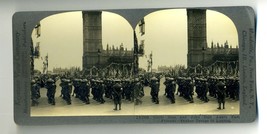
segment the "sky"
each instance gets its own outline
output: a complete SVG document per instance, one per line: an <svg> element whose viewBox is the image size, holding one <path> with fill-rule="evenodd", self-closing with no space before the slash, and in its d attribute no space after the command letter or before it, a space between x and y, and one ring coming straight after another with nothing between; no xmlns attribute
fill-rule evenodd
<svg viewBox="0 0 267 134"><path fill-rule="evenodd" d="M172 66L180 64L186 66L187 62L187 18L185 9L170 9L166 10L162 10L151 13L144 17L145 21L145 35L141 36L139 32L139 26L135 28L137 35L138 41L145 40L145 55L149 55L152 51L153 55L153 68L155 69L161 65ZM43 59L48 53L49 61L49 70L59 67L66 68L73 67L73 66L82 68L82 56L83 52L82 48L83 44L82 16L82 12L66 12L47 17L40 21L41 27L41 36L37 39L33 30L32 36L34 45L38 42L40 42L40 52ZM106 45L113 46L111 45L118 46L122 43L129 50L133 48L133 30L129 23L122 16L108 12L102 12L102 40L103 48L106 49ZM237 31L231 19L226 16L225 15L215 11L207 10L207 41L209 46L211 42L223 44L227 39L229 44L235 47L238 45ZM148 59L144 56L139 58L139 66L146 69ZM43 62L41 58L35 60L35 69L42 70Z"/></svg>

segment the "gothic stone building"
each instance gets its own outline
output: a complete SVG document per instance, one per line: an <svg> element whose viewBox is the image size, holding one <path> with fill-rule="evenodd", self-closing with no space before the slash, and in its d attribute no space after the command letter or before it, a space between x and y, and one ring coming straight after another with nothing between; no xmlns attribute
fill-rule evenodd
<svg viewBox="0 0 267 134"><path fill-rule="evenodd" d="M210 49L207 45L207 35L206 30L207 32L206 19L206 9L187 9L187 14L188 36L188 46L187 63L188 67L194 67L198 65L207 66L217 61L238 61L238 48L233 48L229 45L227 41L222 45L212 43ZM106 66L112 63L133 63L134 59L132 50L129 51L122 48L124 47L116 48L110 48L108 45L106 50L103 49L102 42L102 12L98 11L82 11L83 19L83 69L89 69L95 66L96 67L101 68Z"/></svg>
<svg viewBox="0 0 267 134"><path fill-rule="evenodd" d="M110 47L108 44L106 50L103 49L102 40L102 12L98 11L84 11L83 13L82 11L83 21L83 69L89 69L93 67L102 68L106 67L107 66L112 63L132 63L133 61L133 51L131 50L124 49L122 44L119 48Z"/></svg>
<svg viewBox="0 0 267 134"><path fill-rule="evenodd" d="M207 35L206 30L207 32L206 17L206 10L204 9L187 9L187 14L188 34L188 48L187 61L187 65L190 67L194 67L198 65L204 66L208 66L217 61L238 61L238 46L237 48L233 48L229 45L227 41L223 45L218 44L211 43L210 49L207 45Z"/></svg>

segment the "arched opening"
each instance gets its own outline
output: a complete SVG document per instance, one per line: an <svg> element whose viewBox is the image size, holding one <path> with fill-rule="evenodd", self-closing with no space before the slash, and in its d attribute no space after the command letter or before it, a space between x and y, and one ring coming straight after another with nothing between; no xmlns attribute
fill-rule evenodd
<svg viewBox="0 0 267 134"><path fill-rule="evenodd" d="M77 69L82 70L82 65L83 50L85 49L83 45L83 19L81 10L76 12L71 12L61 13L49 16L45 18L40 21L40 26L38 29L41 34L41 36L36 35L36 29L33 30L32 34L33 48L37 48L39 51L39 57L34 57L34 69L44 73L44 68L46 60L46 57L48 57L48 65L47 71L51 72L56 71L62 71L72 69ZM104 52L108 49L118 49L123 45L124 49L131 50L132 48L133 36L132 29L128 22L124 18L117 14L109 12L103 11L102 14L102 20L101 24L102 28L102 42L101 44ZM39 45L39 48L35 47Z"/></svg>
<svg viewBox="0 0 267 134"><path fill-rule="evenodd" d="M213 58L220 54L226 54L230 53L235 55L229 58L234 62L238 59L238 34L235 25L230 18L223 14L219 12L211 10L204 10L204 23L202 28L204 32L202 33L194 33L195 38L204 33L203 40L206 45L205 50L196 50L200 52L195 51L188 57L190 46L188 34L189 24L188 13L188 9L167 9L153 12L144 17L145 23L145 35L138 34L138 38L139 42L145 42L145 52L144 56L139 58L139 67L148 70L149 63L148 61L152 52L153 57L152 66L152 70L157 71L166 71L172 69L181 67L186 68L191 67L195 68L196 65L199 64L204 67L209 67L215 62L220 59ZM192 58L197 64L192 66L190 63L188 58ZM195 19L192 25L199 25L199 20ZM135 29L136 31L140 31L137 25ZM196 32L200 30L198 29L194 28ZM194 45L198 45L196 42ZM204 48L201 45L200 48Z"/></svg>

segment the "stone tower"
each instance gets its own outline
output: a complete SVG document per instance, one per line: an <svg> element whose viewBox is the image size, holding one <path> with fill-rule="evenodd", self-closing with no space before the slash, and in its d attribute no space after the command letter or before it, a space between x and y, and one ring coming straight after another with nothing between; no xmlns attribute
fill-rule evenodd
<svg viewBox="0 0 267 134"><path fill-rule="evenodd" d="M205 59L207 58L206 53L207 46L206 39L207 34L206 33L206 10L204 9L187 9L187 13L188 41L188 49L187 62L187 66L192 67L193 67L199 64L203 66L205 66Z"/></svg>
<svg viewBox="0 0 267 134"><path fill-rule="evenodd" d="M88 69L101 63L100 59L101 53L103 49L102 46L102 12L98 11L84 11L82 12L83 22L83 64L83 69Z"/></svg>

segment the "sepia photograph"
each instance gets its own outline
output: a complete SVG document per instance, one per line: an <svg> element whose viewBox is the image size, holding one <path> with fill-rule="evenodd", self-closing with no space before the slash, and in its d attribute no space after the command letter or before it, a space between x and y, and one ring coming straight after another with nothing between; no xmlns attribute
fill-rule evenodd
<svg viewBox="0 0 267 134"><path fill-rule="evenodd" d="M125 115L129 116L144 115L240 115L239 86L239 41L237 28L232 20L227 15L214 10L189 8L187 9L164 9L151 11L134 22L115 11L74 11L54 14L40 20L31 31L30 64L31 81L30 98L30 117L61 116L118 116Z"/></svg>

